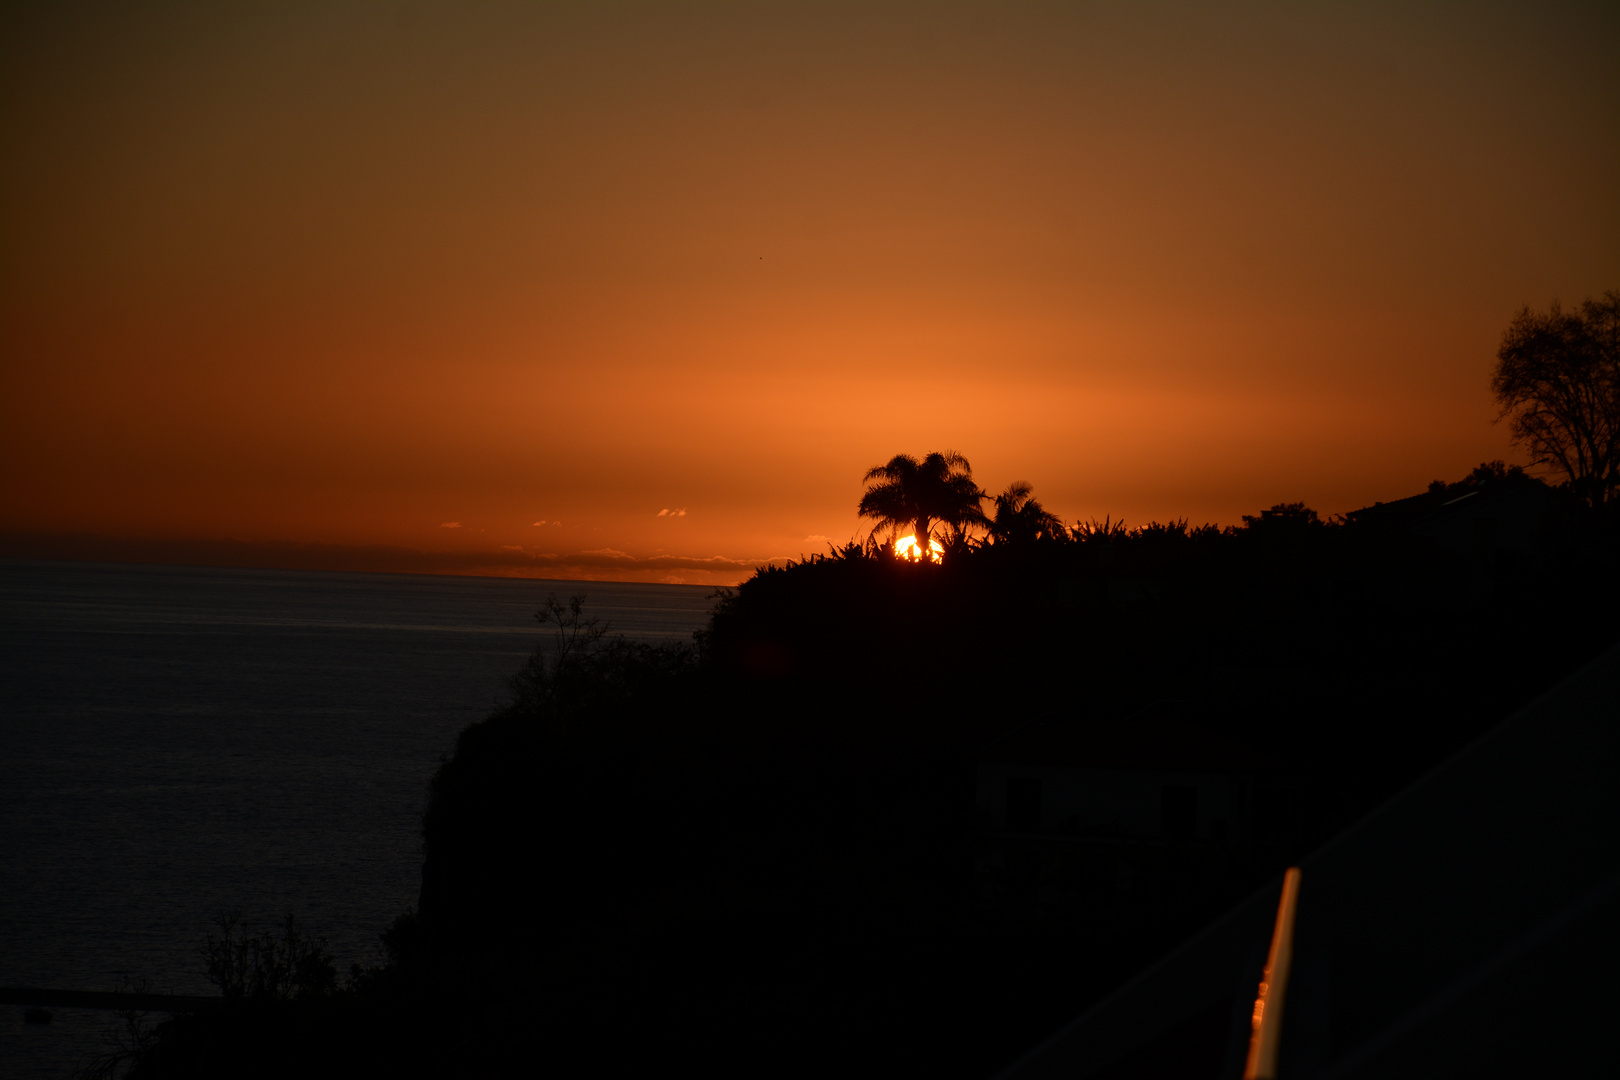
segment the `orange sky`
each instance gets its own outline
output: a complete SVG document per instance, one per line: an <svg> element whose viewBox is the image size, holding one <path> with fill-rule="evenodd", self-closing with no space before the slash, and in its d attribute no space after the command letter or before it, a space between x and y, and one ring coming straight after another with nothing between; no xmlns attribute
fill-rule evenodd
<svg viewBox="0 0 1620 1080"><path fill-rule="evenodd" d="M176 559L222 537L272 563L288 544L358 547L333 565L725 583L757 564L851 538L864 469L901 451L960 450L989 490L1023 478L1061 516L1216 520L1301 498L1325 514L1412 493L1490 458L1516 459L1487 392L1495 345L1515 310L1620 288L1620 8L1609 6L817 4L42 6L0 14L3 143L0 263L0 551L74 554L68 533L102 536L97 551Z"/></svg>

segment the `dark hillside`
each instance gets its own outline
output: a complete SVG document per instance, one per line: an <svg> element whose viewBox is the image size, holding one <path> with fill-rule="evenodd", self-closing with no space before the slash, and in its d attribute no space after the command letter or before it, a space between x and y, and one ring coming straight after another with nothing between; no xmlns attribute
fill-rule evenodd
<svg viewBox="0 0 1620 1080"><path fill-rule="evenodd" d="M593 709L589 723L508 712L471 731L441 775L429 821L423 916L467 940L470 954L524 959L517 972L553 971L560 996L604 1025L643 1025L700 1058L737 1065L788 1044L807 1073L863 1053L957 1075L981 1075L1260 880L1516 707L1606 642L1613 577L1551 544L1492 562L1483 581L1473 558L1388 521L1323 523L1301 508L1281 507L1237 528L1078 529L1067 540L959 551L935 567L856 547L759 573L718 606L698 658L657 695ZM1289 763L1269 797L1273 843L1245 850L1156 849L1111 893L1053 905L973 889L963 839L974 826L973 763L979 748L1020 725L1118 720L1167 700L1203 727ZM541 910L548 931L524 952L498 948L499 930ZM1584 594L1568 587L1572 570L1592 586ZM1551 621L1556 634L1523 633Z"/></svg>
<svg viewBox="0 0 1620 1080"><path fill-rule="evenodd" d="M957 548L939 565L908 563L874 544L761 571L719 603L695 650L598 641L581 611L552 610L564 659L539 654L515 679L512 704L466 731L436 777L424 827L425 860L419 917L396 927L394 961L344 999L350 1020L310 1027L304 1052L343 1058L341 1031L391 1029L414 1047L397 1067L430 1075L484 1075L543 1065L573 1075L695 1064L717 1073L987 1075L1311 847L1595 653L1614 636L1615 567L1606 533L1542 489L1535 530L1505 546L1466 522L1461 549L1447 532L1459 512L1438 496L1328 524L1300 506L1276 507L1238 529L1082 527L1032 542ZM986 825L974 780L984 746L1030 725L1127 728L1167 714L1215 739L1283 763L1259 792L1259 842L1063 840L1082 853L1055 887L1031 846L1016 838L989 877L972 862Z"/></svg>

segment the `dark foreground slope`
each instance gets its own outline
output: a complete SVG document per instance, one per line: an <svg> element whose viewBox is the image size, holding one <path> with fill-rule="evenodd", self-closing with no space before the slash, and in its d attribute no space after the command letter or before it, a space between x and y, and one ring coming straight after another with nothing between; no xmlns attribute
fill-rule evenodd
<svg viewBox="0 0 1620 1080"><path fill-rule="evenodd" d="M543 1071L596 1075L689 1066L726 1074L924 1073L981 1077L1000 1067L1291 861L1594 654L1613 635L1614 563L1601 533L1556 523L1519 553L1457 551L1396 519L1327 526L1284 507L1241 530L1079 530L1070 539L956 552L942 566L912 565L860 548L758 574L719 605L696 650L661 650L576 636L567 660L538 656L515 680L512 704L466 731L435 779L425 827L421 910L391 931L392 963L328 1000L177 1021L142 1071L152 1076L271 1075L313 1065L436 1077ZM972 778L979 749L1020 725L1121 722L1165 700L1205 729L1286 762L1266 844L1146 842L1113 846L1086 888L1057 899L1009 879L988 890L968 872L968 836L979 822Z"/></svg>

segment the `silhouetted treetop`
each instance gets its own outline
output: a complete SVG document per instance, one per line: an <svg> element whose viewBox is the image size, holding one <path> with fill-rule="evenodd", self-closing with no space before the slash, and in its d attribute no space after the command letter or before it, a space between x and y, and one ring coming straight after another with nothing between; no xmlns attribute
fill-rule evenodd
<svg viewBox="0 0 1620 1080"><path fill-rule="evenodd" d="M875 520L877 530L887 526L897 533L901 528L914 527L918 544L926 546L933 535L934 522L945 524L959 537L972 525L989 525L980 505L985 495L971 477L971 466L963 456L954 452L933 452L921 460L906 454L897 454L886 463L871 468L862 479L868 486L858 505L859 517Z"/></svg>
<svg viewBox="0 0 1620 1080"><path fill-rule="evenodd" d="M1499 419L1509 419L1514 440L1531 454L1534 463L1554 466L1567 477L1571 489L1594 508L1608 502L1620 481L1620 291L1609 291L1600 299L1586 299L1575 311L1565 312L1556 301L1544 314L1524 308L1504 332L1491 385L1501 409Z"/></svg>
<svg viewBox="0 0 1620 1080"><path fill-rule="evenodd" d="M1276 504L1259 515L1241 515L1246 528L1251 530L1268 528L1283 529L1305 529L1322 527L1326 523L1321 520L1315 510L1309 508L1302 502Z"/></svg>
<svg viewBox="0 0 1620 1080"><path fill-rule="evenodd" d="M1068 533L1059 519L1047 511L1033 495L1033 487L1028 481L1015 481L1001 494L994 497L993 518L989 526L990 537L996 544L1027 544L1042 540L1068 539Z"/></svg>

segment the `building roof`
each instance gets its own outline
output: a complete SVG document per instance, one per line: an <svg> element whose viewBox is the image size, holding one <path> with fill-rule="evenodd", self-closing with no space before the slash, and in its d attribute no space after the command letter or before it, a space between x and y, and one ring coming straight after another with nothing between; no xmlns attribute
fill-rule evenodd
<svg viewBox="0 0 1620 1080"><path fill-rule="evenodd" d="M1405 526L1421 531L1458 517L1472 516L1482 512L1539 518L1556 499L1555 491L1540 481L1522 478L1487 482L1467 491L1427 492L1390 502L1381 502L1349 512L1345 515L1351 521Z"/></svg>

